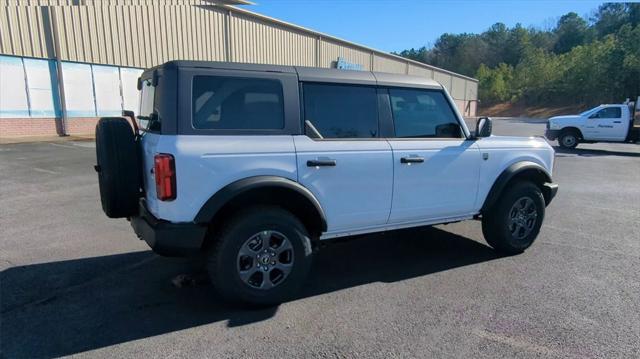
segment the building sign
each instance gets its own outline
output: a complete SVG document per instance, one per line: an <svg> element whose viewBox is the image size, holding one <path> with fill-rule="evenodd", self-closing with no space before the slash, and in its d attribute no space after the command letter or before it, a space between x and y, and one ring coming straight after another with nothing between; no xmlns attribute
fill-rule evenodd
<svg viewBox="0 0 640 359"><path fill-rule="evenodd" d="M363 65L346 61L343 57L338 57L338 59L336 62L336 67L337 69L350 70L364 70Z"/></svg>

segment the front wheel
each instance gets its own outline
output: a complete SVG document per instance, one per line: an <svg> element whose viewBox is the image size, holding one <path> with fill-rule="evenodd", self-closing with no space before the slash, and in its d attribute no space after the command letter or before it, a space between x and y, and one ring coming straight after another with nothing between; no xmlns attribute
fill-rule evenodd
<svg viewBox="0 0 640 359"><path fill-rule="evenodd" d="M571 149L575 148L578 144L579 142L579 138L575 131L566 131L562 133L558 139L558 141L561 147L567 149Z"/></svg>
<svg viewBox="0 0 640 359"><path fill-rule="evenodd" d="M278 304L289 299L305 280L311 264L311 245L308 233L302 223L291 213L279 207L269 206L259 206L240 212L223 228L210 251L208 261L208 271L214 286L223 297L229 301L261 306Z"/></svg>
<svg viewBox="0 0 640 359"><path fill-rule="evenodd" d="M543 221L545 212L545 204L543 196L539 188L531 182L518 182L507 188L494 206L483 215L482 228L485 239L497 251L507 254L518 254L530 247L537 237Z"/></svg>

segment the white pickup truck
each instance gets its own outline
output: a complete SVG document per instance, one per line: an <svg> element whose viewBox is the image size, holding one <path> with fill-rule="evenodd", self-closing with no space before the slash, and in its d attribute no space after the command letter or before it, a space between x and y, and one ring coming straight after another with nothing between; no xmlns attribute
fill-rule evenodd
<svg viewBox="0 0 640 359"><path fill-rule="evenodd" d="M550 140L558 139L559 145L564 148L574 148L580 143L609 142L636 142L640 140L640 96L635 103L627 101L622 104L604 104L577 115L559 116L548 118L545 136Z"/></svg>

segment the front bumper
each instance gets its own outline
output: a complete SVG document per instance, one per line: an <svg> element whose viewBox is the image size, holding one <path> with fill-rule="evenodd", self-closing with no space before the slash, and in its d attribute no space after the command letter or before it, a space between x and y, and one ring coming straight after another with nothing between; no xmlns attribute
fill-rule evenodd
<svg viewBox="0 0 640 359"><path fill-rule="evenodd" d="M561 130L555 130L547 129L545 132L545 137L550 140L552 141L555 140L559 137L560 131Z"/></svg>
<svg viewBox="0 0 640 359"><path fill-rule="evenodd" d="M557 183L544 183L543 186L543 191L544 191L543 195L545 199L545 204L548 206L551 202L557 193L559 187Z"/></svg>
<svg viewBox="0 0 640 359"><path fill-rule="evenodd" d="M173 223L159 219L152 215L147 209L144 200L140 200L139 215L130 219L132 227L139 238L145 240L152 250L160 255L174 257L188 256L199 252L204 241L207 229L205 226L198 225L194 223Z"/></svg>

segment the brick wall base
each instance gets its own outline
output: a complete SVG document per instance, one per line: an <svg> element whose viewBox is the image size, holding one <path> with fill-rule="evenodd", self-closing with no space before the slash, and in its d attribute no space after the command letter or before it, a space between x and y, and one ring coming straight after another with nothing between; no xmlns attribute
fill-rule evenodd
<svg viewBox="0 0 640 359"><path fill-rule="evenodd" d="M55 118L0 118L0 138L6 138L32 136L55 136L59 133L56 128L57 122ZM69 118L66 122L66 133L69 135L93 135L98 118Z"/></svg>

